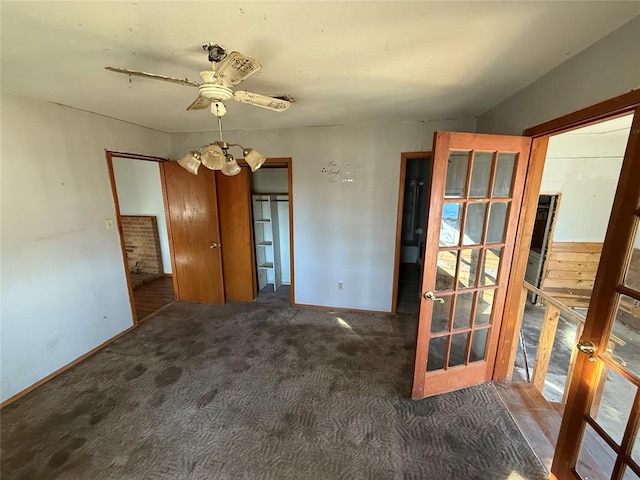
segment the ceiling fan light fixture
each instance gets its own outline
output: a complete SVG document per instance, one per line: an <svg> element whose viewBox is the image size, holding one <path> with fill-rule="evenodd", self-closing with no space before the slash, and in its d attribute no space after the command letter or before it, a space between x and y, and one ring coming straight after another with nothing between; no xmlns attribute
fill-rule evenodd
<svg viewBox="0 0 640 480"><path fill-rule="evenodd" d="M202 165L212 170L222 170L226 162L225 155L221 147L215 143L202 148L200 158Z"/></svg>
<svg viewBox="0 0 640 480"><path fill-rule="evenodd" d="M231 176L235 176L241 172L241 167L237 163L233 156L230 154L225 154L225 163L221 170L224 175Z"/></svg>
<svg viewBox="0 0 640 480"><path fill-rule="evenodd" d="M198 169L202 163L200 159L200 155L196 151L191 151L183 156L183 157L179 159L177 163L186 170L194 175L198 175Z"/></svg>
<svg viewBox="0 0 640 480"><path fill-rule="evenodd" d="M243 151L244 158L251 168L252 172L256 172L265 162L267 158L255 150L251 148L245 148Z"/></svg>

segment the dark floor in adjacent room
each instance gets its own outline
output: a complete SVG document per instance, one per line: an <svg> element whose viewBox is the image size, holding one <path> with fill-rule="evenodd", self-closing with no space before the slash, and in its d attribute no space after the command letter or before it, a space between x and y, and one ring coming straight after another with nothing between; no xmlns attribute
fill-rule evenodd
<svg viewBox="0 0 640 480"><path fill-rule="evenodd" d="M417 401L409 400L414 353L415 315L392 316L325 311L257 304L230 304L220 307L178 301L149 318L140 327L82 363L1 411L2 479L423 479L542 480L546 473L526 443L491 384Z"/></svg>
<svg viewBox="0 0 640 480"><path fill-rule="evenodd" d="M175 300L173 284L172 278L168 277L161 277L140 285L134 288L133 292L136 311L138 321L140 321L161 308Z"/></svg>
<svg viewBox="0 0 640 480"><path fill-rule="evenodd" d="M417 263L400 263L398 279L397 310L398 313L418 313L420 298L420 293L421 271Z"/></svg>
<svg viewBox="0 0 640 480"><path fill-rule="evenodd" d="M255 301L257 303L284 306L290 306L291 302L291 285L282 285L275 291L272 284L267 284L263 289L258 292L258 296Z"/></svg>

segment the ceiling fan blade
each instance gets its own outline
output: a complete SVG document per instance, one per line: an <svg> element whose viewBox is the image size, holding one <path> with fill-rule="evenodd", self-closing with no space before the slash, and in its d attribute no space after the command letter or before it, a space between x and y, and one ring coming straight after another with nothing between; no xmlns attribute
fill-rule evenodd
<svg viewBox="0 0 640 480"><path fill-rule="evenodd" d="M234 99L240 102L249 104L268 109L279 112L287 110L291 103L289 101L264 95L243 91L236 91L234 94Z"/></svg>
<svg viewBox="0 0 640 480"><path fill-rule="evenodd" d="M199 87L201 85L191 81L187 79L179 79L156 74L126 69L122 68L112 67L109 66L104 69L114 72L126 74L128 75L165 81L187 86Z"/></svg>
<svg viewBox="0 0 640 480"><path fill-rule="evenodd" d="M201 110L205 109L209 107L211 103L211 100L200 96L188 107L187 106L187 110Z"/></svg>
<svg viewBox="0 0 640 480"><path fill-rule="evenodd" d="M215 78L223 85L228 87L236 85L261 69L261 64L256 60L238 52L234 51L230 53L217 65Z"/></svg>

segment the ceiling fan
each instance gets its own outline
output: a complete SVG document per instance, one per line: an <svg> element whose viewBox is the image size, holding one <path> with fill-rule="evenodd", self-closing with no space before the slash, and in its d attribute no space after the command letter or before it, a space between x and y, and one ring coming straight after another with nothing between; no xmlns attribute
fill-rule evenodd
<svg viewBox="0 0 640 480"><path fill-rule="evenodd" d="M223 102L233 98L234 100L278 112L286 111L293 100L288 96L273 97L241 90L236 92L230 89L261 69L261 64L251 57L235 51L228 53L220 45L209 43L202 46L203 50L208 51L208 58L211 63L212 69L203 71L199 74L203 83L198 83L185 79L181 79L150 73L108 66L104 68L113 72L170 82L186 86L197 87L199 91L199 96L192 104L188 106L186 110L201 110L210 107L211 113L219 117L227 113Z"/></svg>

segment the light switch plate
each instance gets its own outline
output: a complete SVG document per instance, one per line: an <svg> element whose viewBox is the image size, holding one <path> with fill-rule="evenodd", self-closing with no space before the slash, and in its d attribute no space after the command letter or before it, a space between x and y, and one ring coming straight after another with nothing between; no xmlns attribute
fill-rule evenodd
<svg viewBox="0 0 640 480"><path fill-rule="evenodd" d="M114 223L113 219L106 219L105 222L105 229L108 230L113 230L114 228Z"/></svg>

